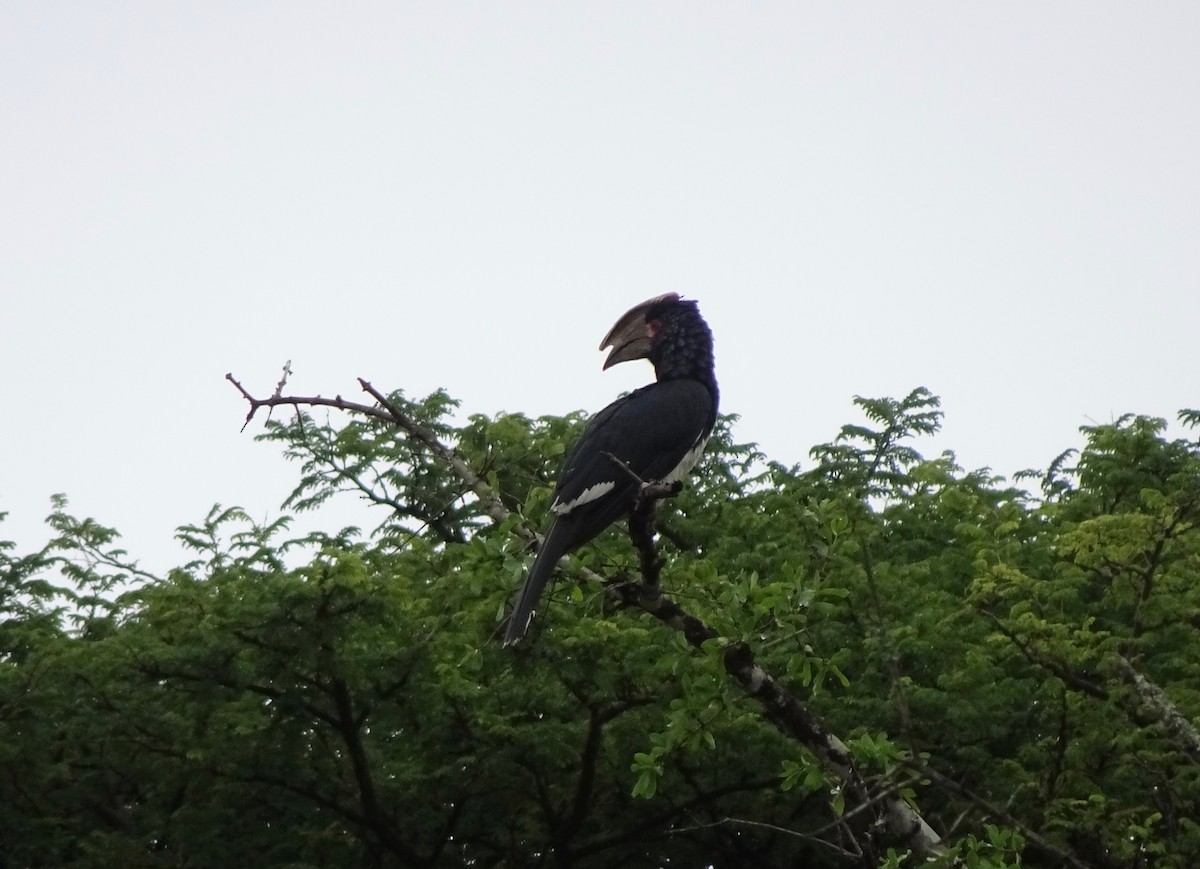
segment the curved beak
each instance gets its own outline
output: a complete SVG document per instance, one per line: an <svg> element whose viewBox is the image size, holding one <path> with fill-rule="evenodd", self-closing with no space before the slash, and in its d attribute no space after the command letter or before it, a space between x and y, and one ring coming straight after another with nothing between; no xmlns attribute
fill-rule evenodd
<svg viewBox="0 0 1200 869"><path fill-rule="evenodd" d="M622 362L649 357L653 338L650 327L645 316L649 308L663 301L677 301L680 296L676 293L668 293L648 300L632 308L621 317L605 336L599 347L601 351L613 347L603 366L602 371Z"/></svg>

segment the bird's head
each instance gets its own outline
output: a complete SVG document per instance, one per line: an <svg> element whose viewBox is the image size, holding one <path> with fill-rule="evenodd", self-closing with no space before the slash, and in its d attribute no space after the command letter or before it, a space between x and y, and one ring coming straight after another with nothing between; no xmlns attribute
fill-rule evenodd
<svg viewBox="0 0 1200 869"><path fill-rule="evenodd" d="M694 306L694 302L683 302L678 293L667 293L648 300L632 308L623 315L606 335L600 345L600 351L612 348L603 366L605 370L619 363L637 359L650 358L655 338L662 329L664 317L669 316L672 309L681 305Z"/></svg>
<svg viewBox="0 0 1200 869"><path fill-rule="evenodd" d="M717 389L714 372L713 343L711 331L701 315L696 301L683 299L676 293L668 293L646 301L632 308L621 317L601 342L600 349L612 348L604 364L604 369L629 360L647 358L653 364L657 380L694 379L706 385L713 394L715 404Z"/></svg>

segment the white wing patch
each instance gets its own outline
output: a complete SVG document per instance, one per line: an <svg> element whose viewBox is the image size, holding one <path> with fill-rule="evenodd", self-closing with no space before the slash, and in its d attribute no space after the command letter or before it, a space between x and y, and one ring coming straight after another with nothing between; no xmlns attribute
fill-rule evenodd
<svg viewBox="0 0 1200 869"><path fill-rule="evenodd" d="M616 482L611 480L595 484L586 489L571 501L563 503L556 500L549 509L558 516L564 516L579 507L597 500L611 492L616 487ZM660 482L671 483L684 480L695 465L704 451L708 438L699 439L672 471L663 478Z"/></svg>
<svg viewBox="0 0 1200 869"><path fill-rule="evenodd" d="M561 503L556 500L551 506L551 511L557 515L563 516L578 507L596 500L611 492L615 487L615 481L610 480L596 484L586 489L570 502Z"/></svg>
<svg viewBox="0 0 1200 869"><path fill-rule="evenodd" d="M683 458L678 466L663 478L663 482L672 483L679 481L683 481L699 459L705 448L708 438L704 437L699 440Z"/></svg>

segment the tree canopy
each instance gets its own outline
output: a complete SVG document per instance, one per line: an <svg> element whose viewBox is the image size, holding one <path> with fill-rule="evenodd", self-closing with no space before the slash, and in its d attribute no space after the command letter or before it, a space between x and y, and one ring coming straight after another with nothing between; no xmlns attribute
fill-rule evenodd
<svg viewBox="0 0 1200 869"><path fill-rule="evenodd" d="M222 506L178 532L193 559L161 577L141 572L108 526L71 515L65 497L54 498L51 543L32 554L0 541L0 866L579 867L1004 866L1189 867L1200 863L1200 443L1168 436L1164 420L1133 415L1083 429L1081 445L1011 482L919 451L942 418L937 399L921 388L901 399L855 399L860 419L812 450L808 466L784 466L735 438L735 418L723 418L698 470L678 497L658 502L656 549L633 545L622 524L573 556L524 646L507 650L497 641L506 605L528 566L558 464L583 419L498 414L454 422L455 402L441 391L417 400L365 386L374 404L275 395L250 406L287 405L259 433L300 468L285 510L310 511L332 498L361 497L378 506L378 526L293 536L287 515L265 526ZM1182 412L1185 429L1200 423L1200 412Z"/></svg>

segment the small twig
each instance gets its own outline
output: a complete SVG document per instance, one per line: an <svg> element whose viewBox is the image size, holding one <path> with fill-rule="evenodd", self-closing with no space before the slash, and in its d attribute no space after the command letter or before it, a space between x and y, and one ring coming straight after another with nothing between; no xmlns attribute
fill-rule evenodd
<svg viewBox="0 0 1200 869"><path fill-rule="evenodd" d="M273 397L277 398L281 397L283 388L285 387L288 377L293 373L291 367L291 361L289 358L283 367L281 378L277 384Z"/></svg>
<svg viewBox="0 0 1200 869"><path fill-rule="evenodd" d="M614 454L608 451L601 451L601 454L608 458L631 478L640 485L645 486L646 482L623 460L618 457Z"/></svg>

